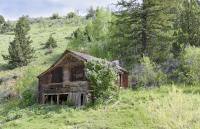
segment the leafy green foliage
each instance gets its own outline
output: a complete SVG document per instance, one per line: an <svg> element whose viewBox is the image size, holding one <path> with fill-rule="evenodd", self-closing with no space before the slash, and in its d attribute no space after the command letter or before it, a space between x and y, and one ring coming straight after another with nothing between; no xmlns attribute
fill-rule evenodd
<svg viewBox="0 0 200 129"><path fill-rule="evenodd" d="M6 22L3 16L1 14L0 16L0 24L4 24Z"/></svg>
<svg viewBox="0 0 200 129"><path fill-rule="evenodd" d="M199 26L200 22L200 18L199 16L200 12L200 8L199 4L197 0L189 0L191 1L186 0L182 0L181 2L180 0L176 10L177 11L176 16L176 20L174 24L174 30L175 41L173 44L173 52L175 56L179 56L182 50L183 50L189 45L191 45L200 46L200 28Z"/></svg>
<svg viewBox="0 0 200 129"><path fill-rule="evenodd" d="M184 50L186 51L182 53L181 58L181 69L180 67L178 74L179 72L179 77L183 82L187 82L186 83L195 85L200 84L200 66L199 68L200 64L200 48L193 47L189 47Z"/></svg>
<svg viewBox="0 0 200 129"><path fill-rule="evenodd" d="M55 19L59 19L60 17L58 13L53 13L51 17L49 18L53 20Z"/></svg>
<svg viewBox="0 0 200 129"><path fill-rule="evenodd" d="M67 18L71 19L72 18L76 17L77 16L75 12L70 12L67 14Z"/></svg>
<svg viewBox="0 0 200 129"><path fill-rule="evenodd" d="M109 49L108 46L108 44L110 41L109 35L110 31L109 29L111 20L112 18L112 13L106 9L100 8L98 9L97 9L95 14L95 18L88 21L87 25L85 27L81 27L76 30L72 35L73 38L70 44L69 44L72 48L77 50L86 51L92 55L97 56L103 58L109 58L112 56L109 51L106 53L102 53L102 51L105 51Z"/></svg>
<svg viewBox="0 0 200 129"><path fill-rule="evenodd" d="M7 23L5 20L3 16L1 14L0 17L0 33L4 33L13 31L12 25L11 25L9 21Z"/></svg>
<svg viewBox="0 0 200 129"><path fill-rule="evenodd" d="M0 33L12 32L14 29L14 28L9 21L5 22L4 24L0 25Z"/></svg>
<svg viewBox="0 0 200 129"><path fill-rule="evenodd" d="M32 41L29 36L27 36L30 29L28 18L23 16L23 17L20 18L16 25L15 32L15 37L13 41L11 42L10 43L9 50L8 48L9 55L3 55L3 58L6 60L8 60L8 64L9 64L11 68L19 67L28 65L31 61L32 60L34 51L32 47L31 46Z"/></svg>
<svg viewBox="0 0 200 129"><path fill-rule="evenodd" d="M86 19L93 18L95 18L96 10L92 7L91 6L88 10L88 12L86 16Z"/></svg>
<svg viewBox="0 0 200 129"><path fill-rule="evenodd" d="M133 72L133 76L134 75L137 82L139 86L146 86L144 87L153 86L159 86L166 82L167 80L166 76L162 71L157 68L155 63L151 61L150 60L148 57L143 57L140 62L141 62L141 65L138 69L137 66Z"/></svg>
<svg viewBox="0 0 200 129"><path fill-rule="evenodd" d="M54 36L50 35L48 40L45 44L45 48L50 48L48 49L52 48L56 48L57 46L57 41L52 37Z"/></svg>
<svg viewBox="0 0 200 129"><path fill-rule="evenodd" d="M20 106L24 106L24 107L33 105L34 103L35 105L36 99L36 95L35 97L36 93L34 93L34 91L29 89L27 90L25 90L22 94L22 105Z"/></svg>
<svg viewBox="0 0 200 129"><path fill-rule="evenodd" d="M108 64L105 60L99 60L97 61L91 61L86 63L86 68L87 77L91 85L92 93L95 98L95 100L101 101L110 100L115 100L118 95L118 88L115 84L116 78L117 77L115 71L112 66Z"/></svg>

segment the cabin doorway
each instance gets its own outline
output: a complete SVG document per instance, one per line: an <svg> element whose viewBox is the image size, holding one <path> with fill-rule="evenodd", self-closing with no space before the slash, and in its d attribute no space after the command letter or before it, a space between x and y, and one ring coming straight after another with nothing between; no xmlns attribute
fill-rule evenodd
<svg viewBox="0 0 200 129"><path fill-rule="evenodd" d="M68 94L61 94L59 97L59 104L64 105L68 103Z"/></svg>

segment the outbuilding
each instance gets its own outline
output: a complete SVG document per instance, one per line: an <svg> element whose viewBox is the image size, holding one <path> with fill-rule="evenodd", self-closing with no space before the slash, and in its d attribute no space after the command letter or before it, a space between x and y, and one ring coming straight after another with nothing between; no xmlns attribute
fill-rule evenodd
<svg viewBox="0 0 200 129"><path fill-rule="evenodd" d="M39 103L44 104L72 104L78 107L84 105L92 100L92 92L90 88L89 82L86 77L85 74L85 62L91 61L94 60L100 60L100 59L87 54L68 50L66 50L58 60L48 69L42 73L38 76L39 81L38 92L38 99ZM110 63L115 67L116 67L118 75L118 85L121 87L127 88L128 86L128 72L124 68L120 67L118 63L115 62L117 61L111 62L107 62Z"/></svg>

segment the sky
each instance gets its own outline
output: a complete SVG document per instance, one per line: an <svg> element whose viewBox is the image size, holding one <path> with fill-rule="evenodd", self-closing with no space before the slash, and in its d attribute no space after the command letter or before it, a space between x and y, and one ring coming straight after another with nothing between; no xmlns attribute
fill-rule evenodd
<svg viewBox="0 0 200 129"><path fill-rule="evenodd" d="M31 17L45 17L50 16L54 13L58 13L60 15L66 15L68 12L75 11L79 10L78 11L80 15L84 15L87 11L88 8L92 6L95 7L99 6L100 7L110 7L110 8L114 7L114 4L119 0L0 0L0 15L2 15L8 20L15 20L19 18L20 16L24 15L28 15Z"/></svg>

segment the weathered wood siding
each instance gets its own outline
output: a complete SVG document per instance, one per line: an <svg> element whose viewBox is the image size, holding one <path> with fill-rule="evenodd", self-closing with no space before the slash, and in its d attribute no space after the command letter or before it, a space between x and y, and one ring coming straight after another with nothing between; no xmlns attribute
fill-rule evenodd
<svg viewBox="0 0 200 129"><path fill-rule="evenodd" d="M66 99L69 101L73 102L76 106L80 106L92 100L91 92L90 90L89 83L86 78L85 75L85 68L84 61L81 59L76 57L69 53L63 56L62 60L59 60L55 66L54 64L52 68L51 68L45 73L40 76L39 77L38 97L39 103L43 103L43 104L47 101L52 101L50 102L55 104L54 100L58 102L55 103L59 104L63 102L59 102L62 101ZM119 86L126 88L128 87L128 73L123 73L125 72L120 71L118 81ZM56 75L59 74L58 76Z"/></svg>

